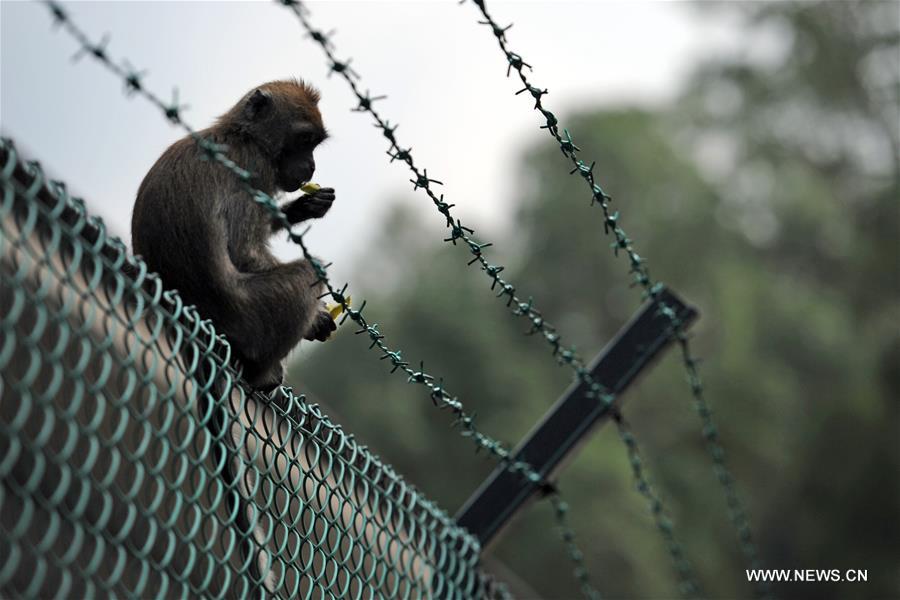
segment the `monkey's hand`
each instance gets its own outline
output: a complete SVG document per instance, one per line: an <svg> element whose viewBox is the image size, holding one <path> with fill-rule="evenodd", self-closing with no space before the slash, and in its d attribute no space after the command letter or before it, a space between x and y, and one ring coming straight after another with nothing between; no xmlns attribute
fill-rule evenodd
<svg viewBox="0 0 900 600"><path fill-rule="evenodd" d="M283 209L290 223L295 224L310 219L323 217L329 210L335 198L335 192L333 188L321 188L313 193L304 195L288 203Z"/></svg>
<svg viewBox="0 0 900 600"><path fill-rule="evenodd" d="M320 310L315 317L311 326L305 337L306 340L325 341L330 337L331 333L337 329L337 325L330 313L326 310Z"/></svg>

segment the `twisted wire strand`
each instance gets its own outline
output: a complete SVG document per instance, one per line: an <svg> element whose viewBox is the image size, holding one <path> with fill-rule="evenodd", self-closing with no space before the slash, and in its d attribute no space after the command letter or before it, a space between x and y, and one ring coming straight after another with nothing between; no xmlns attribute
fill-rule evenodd
<svg viewBox="0 0 900 600"><path fill-rule="evenodd" d="M685 329L685 322L658 297L664 286L651 278L646 262L636 251L632 241L621 226L618 211L612 211L610 207L612 200L596 180L593 171L596 161L589 165L578 156L579 150L567 129L560 130L558 118L543 104L543 98L549 91L532 83L525 73L532 68L521 55L510 50L506 35L512 24L502 27L489 15L485 0L472 0L485 20L478 22L489 27L507 61L507 78L514 71L524 87L515 94L528 93L534 100L534 110L542 115L545 122L539 127L546 130L557 142L563 155L571 161L573 167L570 173L580 175L590 189L592 206L597 204L602 210L605 235L612 233L614 240L610 245L617 257L621 250L629 261L633 284L641 287L643 298L651 298L660 303L660 313L669 318L680 347L682 361L693 398L695 410L701 420L703 434L716 476L725 496L729 519L737 535L742 553L751 568L758 569L761 565L758 550L753 540L748 513L736 486L735 479L726 465L725 454L710 406L706 400L698 368L700 360L692 354L689 336ZM766 597L771 593L766 582L757 582L757 596Z"/></svg>

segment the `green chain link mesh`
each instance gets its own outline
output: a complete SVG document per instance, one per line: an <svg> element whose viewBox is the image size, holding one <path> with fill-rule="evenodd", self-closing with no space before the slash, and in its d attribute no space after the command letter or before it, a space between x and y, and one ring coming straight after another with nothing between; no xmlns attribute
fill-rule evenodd
<svg viewBox="0 0 900 600"><path fill-rule="evenodd" d="M0 436L0 590L3 597L155 597L442 598L507 597L506 590L479 569L479 542L310 403L284 389L273 399L249 392L229 362L229 344L138 260L58 182L46 182L37 164L22 162L10 140L0 142Z"/></svg>

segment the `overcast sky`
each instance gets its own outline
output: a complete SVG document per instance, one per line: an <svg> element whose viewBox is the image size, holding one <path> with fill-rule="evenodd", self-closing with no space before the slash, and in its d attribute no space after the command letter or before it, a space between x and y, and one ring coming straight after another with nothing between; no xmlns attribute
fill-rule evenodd
<svg viewBox="0 0 900 600"><path fill-rule="evenodd" d="M67 2L71 17L96 40L108 31L112 58L149 71L146 84L166 99L177 85L181 100L191 106L184 118L198 129L206 126L252 86L271 79L299 76L323 90L321 108L332 138L317 154L317 182L337 189L337 201L326 219L315 225L309 241L315 253L335 263L330 272L339 282L349 274L351 258L358 254L391 197L422 206L438 222L441 218L423 195L412 194L406 165L388 162L386 142L367 115L349 111L355 101L343 80L328 76L324 57L288 10L272 2ZM412 146L416 163L446 184L442 190L460 216L485 232L502 228L508 220L516 188L511 164L528 143L550 143L527 95L513 96L520 86L505 77L506 63L474 5L448 2L308 2L313 23L323 30L338 29L334 41L339 57L352 57L364 88L390 97L377 106L385 118L400 125L396 135L403 146ZM86 56L73 64L76 42L52 26L46 7L37 3L1 2L2 56L0 84L0 129L86 200L91 211L102 216L112 229L129 242L130 213L141 178L163 150L183 134L142 98L125 98L122 83ZM689 3L628 1L622 2L488 2L493 15L500 23L515 22L508 34L511 47L532 64L534 83L551 90L545 104L562 118L579 107L662 103L673 97L686 74L703 54L718 51L736 36L730 24L705 18ZM298 254L287 242L277 242L277 252L286 258Z"/></svg>

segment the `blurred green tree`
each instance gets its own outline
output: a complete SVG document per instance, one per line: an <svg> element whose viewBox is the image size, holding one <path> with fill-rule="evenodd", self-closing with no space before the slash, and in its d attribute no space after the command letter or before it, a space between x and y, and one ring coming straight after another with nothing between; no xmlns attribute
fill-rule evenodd
<svg viewBox="0 0 900 600"><path fill-rule="evenodd" d="M867 584L786 584L776 591L790 598L898 597L898 399L900 395L900 292L898 200L900 196L900 88L899 5L894 2L722 4L717 9L744 24L738 50L708 59L693 75L677 102L662 110L602 109L564 118L622 216L622 223L654 274L701 309L696 351L710 358L702 369L728 452L729 463L746 495L766 566L774 568L869 569ZM371 301L366 313L389 333L391 343L445 378L445 384L475 412L483 429L514 445L570 382L570 372L554 363L540 340L525 338L526 324L508 315L481 272L463 267L466 250L440 247L438 221L398 207L387 220L354 284ZM628 289L627 263L610 252L598 209L591 209L581 180L566 175L567 164L556 148L539 137L523 157L512 232L492 254L584 356L592 356L639 306L639 292ZM290 378L300 390L320 395L342 422L448 509L455 510L493 467L449 426L452 416L436 410L421 389L394 375L346 331L293 365ZM672 353L628 394L625 410L708 596L747 597L752 593L709 463L677 354ZM667 598L675 594L674 576L645 506L633 488L624 450L612 430L604 427L562 475L561 486L573 507L572 516L596 582L607 597ZM539 503L514 525L492 551L535 592L550 599L578 596L568 561L552 536L550 510Z"/></svg>

